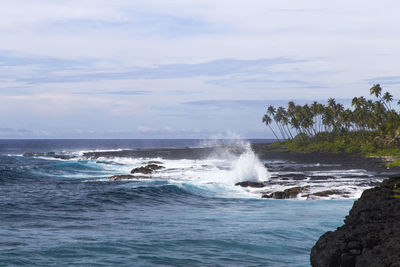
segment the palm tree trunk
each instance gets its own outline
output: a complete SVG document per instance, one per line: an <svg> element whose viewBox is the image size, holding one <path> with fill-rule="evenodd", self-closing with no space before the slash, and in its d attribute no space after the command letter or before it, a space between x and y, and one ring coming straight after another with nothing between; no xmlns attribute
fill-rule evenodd
<svg viewBox="0 0 400 267"><path fill-rule="evenodd" d="M268 125L270 128L272 132L278 141L280 141L280 140L271 126L271 125L268 124Z"/></svg>

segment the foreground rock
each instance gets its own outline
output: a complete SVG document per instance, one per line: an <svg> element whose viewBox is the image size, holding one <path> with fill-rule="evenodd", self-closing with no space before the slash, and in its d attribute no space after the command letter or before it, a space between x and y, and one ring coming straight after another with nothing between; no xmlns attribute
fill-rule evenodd
<svg viewBox="0 0 400 267"><path fill-rule="evenodd" d="M115 175L110 177L109 176L109 180L113 181L130 180L136 180L147 179L151 179L151 177L143 176L124 175Z"/></svg>
<svg viewBox="0 0 400 267"><path fill-rule="evenodd" d="M313 267L326 266L392 266L390 267L400 266L400 176L398 177L392 177L382 182L380 186L371 189L365 190L360 199L355 202L348 216L346 217L344 225L333 232L328 232L321 236L311 251L310 260Z"/></svg>
<svg viewBox="0 0 400 267"><path fill-rule="evenodd" d="M260 188L265 187L265 184L261 182L243 181L245 182L239 182L234 185L238 186L245 187Z"/></svg>
<svg viewBox="0 0 400 267"><path fill-rule="evenodd" d="M285 191L280 191L274 192L270 194L265 194L261 197L263 198L267 198L284 199L295 198L301 193L308 190L311 187L309 186L304 186L302 187L294 187L283 190Z"/></svg>
<svg viewBox="0 0 400 267"><path fill-rule="evenodd" d="M151 174L153 171L165 168L165 167L155 164L148 164L148 165L136 168L131 170L131 174L139 173L144 174Z"/></svg>

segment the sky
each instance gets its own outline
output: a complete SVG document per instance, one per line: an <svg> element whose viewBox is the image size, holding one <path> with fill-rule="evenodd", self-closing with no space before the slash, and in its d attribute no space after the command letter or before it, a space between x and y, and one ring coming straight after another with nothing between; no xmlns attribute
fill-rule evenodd
<svg viewBox="0 0 400 267"><path fill-rule="evenodd" d="M0 138L227 138L239 136L243 138L272 138L274 134L260 121L268 105L284 105L289 101L304 103L316 100L324 102L330 97L346 101L355 96L369 96L369 87L379 82L384 90L389 90L396 98L400 98L400 21L398 1L323 1L317 0L289 1L249 0L245 1L225 0L106 0L3 0L0 14Z"/></svg>

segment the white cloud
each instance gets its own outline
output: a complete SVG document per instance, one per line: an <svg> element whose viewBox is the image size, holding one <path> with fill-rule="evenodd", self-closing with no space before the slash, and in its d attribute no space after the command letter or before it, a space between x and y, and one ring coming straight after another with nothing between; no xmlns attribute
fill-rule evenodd
<svg viewBox="0 0 400 267"><path fill-rule="evenodd" d="M5 128L20 129L24 127L21 122L30 124L28 128L48 131L77 128L87 133L104 132L111 128L138 132L137 124L161 132L166 127L173 129L195 129L208 133L228 130L262 134L263 126L258 121L263 111L255 107L241 114L242 110L235 109L235 101L273 100L287 98L345 98L368 93L368 86L379 77L388 84L393 93L400 92L400 83L384 77L398 77L400 35L398 10L400 5L397 1L339 1L295 0L273 1L252 0L244 2L237 0L156 0L138 1L116 0L72 0L66 1L34 0L4 0L0 12L0 109L3 114L0 118L6 122ZM195 109L181 102L221 101L232 105L216 115L210 111ZM266 67L257 66L256 61L279 58L292 59L288 64L276 64ZM231 68L243 63L239 69ZM225 62L218 67L218 62Z"/></svg>

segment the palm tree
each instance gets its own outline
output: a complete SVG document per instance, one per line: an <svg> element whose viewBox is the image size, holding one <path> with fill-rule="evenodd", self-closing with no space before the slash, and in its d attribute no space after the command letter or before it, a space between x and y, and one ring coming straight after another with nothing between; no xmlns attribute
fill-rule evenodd
<svg viewBox="0 0 400 267"><path fill-rule="evenodd" d="M391 109L391 107L390 102L393 101L393 94L392 96L389 92L385 92L382 98L385 102L389 104L389 109Z"/></svg>
<svg viewBox="0 0 400 267"><path fill-rule="evenodd" d="M380 98L381 92L382 92L382 88L381 88L380 84L377 84L373 85L370 89L370 95L375 95L375 97Z"/></svg>
<svg viewBox="0 0 400 267"><path fill-rule="evenodd" d="M286 126L286 130L285 130L289 135L290 139L293 139L293 134L292 136L291 130L288 125L289 125L289 116L288 111L286 111L283 107L282 114L282 123L285 129Z"/></svg>
<svg viewBox="0 0 400 267"><path fill-rule="evenodd" d="M271 105L267 108L267 114L272 115L270 116L274 116L276 111L274 107Z"/></svg>
<svg viewBox="0 0 400 267"><path fill-rule="evenodd" d="M319 105L315 100L311 106L310 110L312 114L314 123L313 130L314 128L314 132L316 135L318 128L319 111Z"/></svg>
<svg viewBox="0 0 400 267"><path fill-rule="evenodd" d="M278 140L280 140L276 134L275 133L272 127L271 126L272 119L266 114L265 114L262 119L262 122L266 124L268 127L269 125L269 127L276 138Z"/></svg>
<svg viewBox="0 0 400 267"><path fill-rule="evenodd" d="M277 109L274 117L273 117L281 133L283 139L288 139L286 138L287 134L284 129L282 121L284 116L284 108L282 107L278 107L278 109Z"/></svg>
<svg viewBox="0 0 400 267"><path fill-rule="evenodd" d="M341 117L343 120L344 125L346 133L347 132L349 132L352 125L352 116L353 114L351 110L349 109L347 109L343 111Z"/></svg>
<svg viewBox="0 0 400 267"><path fill-rule="evenodd" d="M354 97L351 104L352 108L345 109L343 105L336 102L335 98L330 98L326 106L315 101L310 105L306 104L303 106L297 105L292 101L289 102L287 108L268 106L266 115L263 118L263 122L270 127L276 138L279 140L271 125L273 119L276 124L275 129L279 129L283 139L294 139L291 130L294 128L297 132L299 139L305 141L318 141L322 140L329 141L350 141L373 142L374 147L375 145L383 146L396 144L400 146L400 112L390 108L394 97L388 92L382 93L381 85L377 84L370 88L370 94L376 96L377 100L368 100L364 97ZM400 100L396 103L400 106ZM325 130L326 134L320 134Z"/></svg>
<svg viewBox="0 0 400 267"><path fill-rule="evenodd" d="M289 101L291 102L288 102L287 113L288 119L290 118L289 122L292 128L296 129L296 130L298 134L300 133L298 120L296 118L296 105L293 101Z"/></svg>
<svg viewBox="0 0 400 267"><path fill-rule="evenodd" d="M313 136L312 127L314 123L313 117L313 113L312 113L309 105L307 104L305 104L301 109L301 114L302 118L301 122L301 126L307 134L309 137ZM314 133L315 135L315 132Z"/></svg>
<svg viewBox="0 0 400 267"><path fill-rule="evenodd" d="M373 109L373 114L374 122L373 129L377 129L378 128L380 123L385 120L386 113L386 109L384 105L381 101L376 101L374 106Z"/></svg>
<svg viewBox="0 0 400 267"><path fill-rule="evenodd" d="M357 108L360 106L360 99L358 97L354 97L352 100L352 105L350 106Z"/></svg>
<svg viewBox="0 0 400 267"><path fill-rule="evenodd" d="M329 98L328 101L328 107L332 109L333 110L336 104L336 102L334 98Z"/></svg>
<svg viewBox="0 0 400 267"><path fill-rule="evenodd" d="M367 102L365 98L362 96L358 98L360 106L362 106L366 105L366 101Z"/></svg>

